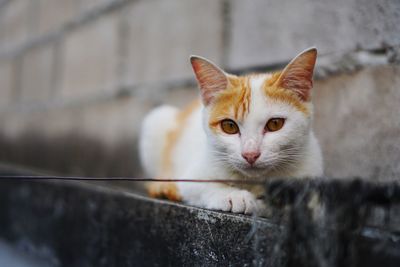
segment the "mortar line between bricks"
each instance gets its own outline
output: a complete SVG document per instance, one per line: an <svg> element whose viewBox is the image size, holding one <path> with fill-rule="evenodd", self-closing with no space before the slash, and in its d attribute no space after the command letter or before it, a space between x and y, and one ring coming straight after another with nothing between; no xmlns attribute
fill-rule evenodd
<svg viewBox="0 0 400 267"><path fill-rule="evenodd" d="M222 66L226 67L228 66L230 49L231 49L230 41L231 27L231 21L230 16L231 8L231 4L229 0L224 0L221 2L222 8L221 12L222 20L222 41L221 45L222 45L221 49L222 53Z"/></svg>
<svg viewBox="0 0 400 267"><path fill-rule="evenodd" d="M23 54L27 51L46 44L57 40L61 38L66 34L73 31L79 27L91 22L101 17L101 16L112 12L118 8L127 4L131 2L138 1L143 1L141 0L113 0L113 1L102 4L95 8L83 12L70 21L66 23L59 28L55 30L41 36L30 38L32 39L17 46L13 46L12 48L6 48L0 51L0 60L6 60L11 59L21 54ZM8 3L7 1L2 5L6 5Z"/></svg>
<svg viewBox="0 0 400 267"><path fill-rule="evenodd" d="M25 102L15 103L11 106L0 108L0 113L26 112L37 111L44 111L53 109L64 108L79 107L101 103L112 100L119 99L126 97L134 97L142 99L154 100L154 98L140 93L141 89L146 88L163 88L163 90L170 90L181 89L187 87L192 87L196 86L195 80L190 79L152 84L129 85L120 86L113 90L106 90L100 93L92 94L75 98L63 99L59 96L43 102L29 103ZM148 92L152 90L144 90Z"/></svg>

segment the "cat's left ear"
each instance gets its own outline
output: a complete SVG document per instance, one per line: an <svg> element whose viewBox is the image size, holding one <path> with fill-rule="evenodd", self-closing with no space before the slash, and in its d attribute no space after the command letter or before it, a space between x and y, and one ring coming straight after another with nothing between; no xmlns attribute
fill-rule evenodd
<svg viewBox="0 0 400 267"><path fill-rule="evenodd" d="M196 56L191 56L190 61L194 72L200 88L202 100L205 106L210 104L215 96L221 91L226 89L228 84L228 79L225 73L218 67L214 64L204 58Z"/></svg>
<svg viewBox="0 0 400 267"><path fill-rule="evenodd" d="M276 82L276 85L283 88L294 91L303 101L310 101L310 96L311 90L313 86L313 73L316 61L317 55L317 49L314 47L306 50L301 53L292 60L285 68L281 73L279 77Z"/></svg>

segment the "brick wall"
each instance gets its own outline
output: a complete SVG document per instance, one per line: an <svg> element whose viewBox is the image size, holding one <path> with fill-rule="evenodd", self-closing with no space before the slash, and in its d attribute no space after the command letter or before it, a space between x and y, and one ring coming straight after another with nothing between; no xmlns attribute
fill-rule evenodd
<svg viewBox="0 0 400 267"><path fill-rule="evenodd" d="M318 62L314 98L316 109L315 127L324 151L327 174L335 177L358 176L392 179L399 175L400 145L400 82L399 78L400 24L400 2L393 0L285 1L193 0L98 0L1 0L0 8L0 161L45 169L61 173L89 175L139 175L135 145L141 119L148 110L161 103L183 105L197 94L188 59L189 54L203 55L234 73L271 70L285 63L300 51L312 45L318 46L321 55Z"/></svg>

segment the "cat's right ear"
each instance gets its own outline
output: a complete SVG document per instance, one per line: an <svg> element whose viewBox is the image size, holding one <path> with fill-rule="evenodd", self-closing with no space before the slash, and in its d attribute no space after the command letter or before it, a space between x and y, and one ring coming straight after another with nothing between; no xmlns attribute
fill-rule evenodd
<svg viewBox="0 0 400 267"><path fill-rule="evenodd" d="M214 64L207 60L201 57L195 56L191 56L190 61L198 83L201 93L202 100L205 106L210 104L215 96L221 91L226 89L228 84L228 79L225 73L218 67Z"/></svg>

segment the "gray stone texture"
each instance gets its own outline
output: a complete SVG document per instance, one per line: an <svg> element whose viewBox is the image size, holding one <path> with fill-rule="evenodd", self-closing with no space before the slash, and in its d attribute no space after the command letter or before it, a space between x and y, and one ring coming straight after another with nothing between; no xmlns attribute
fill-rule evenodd
<svg viewBox="0 0 400 267"><path fill-rule="evenodd" d="M140 84L148 82L161 82L192 78L192 72L189 60L189 55L196 54L204 56L217 63L221 63L223 54L223 38L222 0L207 0L203 1L189 0L181 0L163 1L157 0L155 1L145 1L133 2L125 9L125 32L127 40L127 66L124 76L124 83L129 84Z"/></svg>
<svg viewBox="0 0 400 267"><path fill-rule="evenodd" d="M28 110L21 112L9 113L0 117L0 121L3 126L2 132L7 136L12 136L16 137L31 132L42 133L44 137L55 137L65 134L81 136L82 135L89 138L98 139L107 144L114 144L123 139L136 139L140 127L141 121L144 116L153 106L150 102L140 99L130 98L121 98L118 100L107 100L97 103L88 104L77 107L77 106L66 107L53 110L49 113L49 109L37 110Z"/></svg>
<svg viewBox="0 0 400 267"><path fill-rule="evenodd" d="M79 106L73 106L54 109L30 110L1 114L0 121L2 128L0 132L0 162L8 162L70 175L107 176L141 176L136 143L143 116L154 106L151 102L142 99L127 97L123 97L118 100L112 100L90 103Z"/></svg>
<svg viewBox="0 0 400 267"><path fill-rule="evenodd" d="M36 102L40 102L44 103L50 100L51 97L55 92L57 88L55 82L54 77L56 77L55 54L55 49L54 45L51 44L39 47L31 50L22 56L21 71L19 74L20 76L19 88L20 92L20 101L25 103Z"/></svg>
<svg viewBox="0 0 400 267"><path fill-rule="evenodd" d="M39 245L51 255L55 257L54 262L60 262L64 266L153 266L159 264L166 266L181 266L196 265L209 266L218 265L227 266L239 263L244 266L256 263L262 266L278 266L283 261L281 253L272 253L280 234L279 226L266 220L237 215L219 213L159 200L154 200L122 190L82 183L23 183L19 185L3 181L0 188L0 235L4 235L9 239L18 241L23 236L31 247L35 248ZM47 218L38 224L33 223L36 218ZM31 198L46 194L45 198ZM13 211L5 207L14 207ZM14 191L15 197L9 194ZM266 258L267 254L272 256Z"/></svg>
<svg viewBox="0 0 400 267"><path fill-rule="evenodd" d="M140 129L141 122L145 114L149 111L152 106L148 101L144 101L140 99L128 98L122 98L117 101L112 101L101 103L81 109L81 124L77 127L87 136L100 137L107 143L112 144L116 143L123 138L127 140L136 138Z"/></svg>
<svg viewBox="0 0 400 267"><path fill-rule="evenodd" d="M117 2L127 2L132 0L95 0L97 1L89 0L78 0L80 4L80 9L85 12L88 11L90 11L89 12L101 7L102 6L115 4Z"/></svg>
<svg viewBox="0 0 400 267"><path fill-rule="evenodd" d="M382 66L362 70L352 74L345 74L316 82L314 88L315 118L314 127L322 147L325 164L325 174L334 177L341 177L358 176L375 180L397 180L400 173L400 118L399 114L400 92L400 68L396 66Z"/></svg>
<svg viewBox="0 0 400 267"><path fill-rule="evenodd" d="M22 0L14 0L4 5L4 6L0 11L0 49L9 49L17 45L21 45L26 42L28 37L32 36L33 22L34 24L33 18L32 1Z"/></svg>
<svg viewBox="0 0 400 267"><path fill-rule="evenodd" d="M321 1L309 0L292 1L288 0L278 1L267 1L263 0L247 1L236 0L231 2L231 30L230 28L228 67L235 69L257 65L263 65L288 61L302 50L311 46L317 46L322 54L327 54L340 51L352 51L358 49L380 49L390 46L398 45L400 41L400 2L396 0L381 0L377 1L359 0L341 0L335 1L325 0Z"/></svg>
<svg viewBox="0 0 400 267"><path fill-rule="evenodd" d="M377 186L359 181L338 182L330 179L324 182L274 180L265 185L271 196L270 206L275 211L273 217L265 218L213 211L141 196L118 186L105 186L104 182L26 181L12 179L0 180L0 234L11 244L24 246L27 252L45 259L49 262L63 266L269 266L317 267L322 266L361 266L365 267L380 266L394 267L398 265L400 240L397 233L398 224L392 229L386 226L392 221L398 221L399 213L392 217L385 215L399 205L399 187L391 184ZM383 207L381 218L386 218L383 223L373 227L369 225L370 208Z"/></svg>
<svg viewBox="0 0 400 267"><path fill-rule="evenodd" d="M59 29L64 25L69 22L73 20L79 13L81 5L81 0L53 1L55 0L39 0L34 2L38 5L34 8L38 9L36 14L38 22L37 28L36 30L38 35L48 34Z"/></svg>
<svg viewBox="0 0 400 267"><path fill-rule="evenodd" d="M0 90L0 110L8 106L12 103L13 99L15 81L14 72L14 65L12 60L8 60L10 61L4 61L0 62L0 79L1 83Z"/></svg>
<svg viewBox="0 0 400 267"><path fill-rule="evenodd" d="M69 98L75 98L84 97L93 94L97 94L114 89L116 84L118 57L118 30L117 17L109 15L98 19L86 24L65 36L62 50L61 69L61 96Z"/></svg>
<svg viewBox="0 0 400 267"><path fill-rule="evenodd" d="M52 264L48 261L39 257L33 257L24 251L22 247L20 248L16 248L8 244L3 240L0 239L0 266L24 267L51 267L56 265Z"/></svg>

